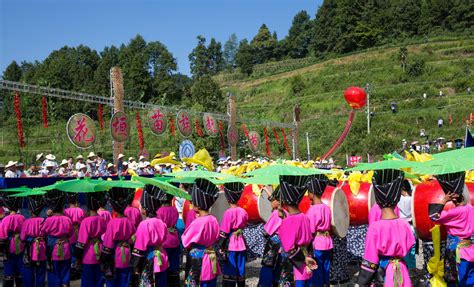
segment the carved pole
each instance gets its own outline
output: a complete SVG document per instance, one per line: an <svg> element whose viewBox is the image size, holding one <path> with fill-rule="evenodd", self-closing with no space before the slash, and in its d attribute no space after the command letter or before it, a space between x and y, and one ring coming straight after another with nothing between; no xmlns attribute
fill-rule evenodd
<svg viewBox="0 0 474 287"><path fill-rule="evenodd" d="M110 72L111 97L113 97L114 101L114 106L113 113L120 112L118 111L124 112L123 103L124 96L123 77L121 69L118 67L111 67ZM119 162L117 158L120 153L124 153L124 143L113 141L113 159L115 165Z"/></svg>
<svg viewBox="0 0 474 287"><path fill-rule="evenodd" d="M299 148L298 149L299 137L299 132L300 114L301 110L299 104L295 105L293 113L294 119L294 123L293 142L293 160L298 159L300 159Z"/></svg>
<svg viewBox="0 0 474 287"><path fill-rule="evenodd" d="M237 117L236 110L237 109L236 104L235 95L231 94L233 93L229 93L227 94L229 99L228 104L229 127L230 128L228 129L237 127L236 126L236 115ZM235 161L237 160L237 144L235 143L234 145L234 142L231 146L231 158L234 162Z"/></svg>

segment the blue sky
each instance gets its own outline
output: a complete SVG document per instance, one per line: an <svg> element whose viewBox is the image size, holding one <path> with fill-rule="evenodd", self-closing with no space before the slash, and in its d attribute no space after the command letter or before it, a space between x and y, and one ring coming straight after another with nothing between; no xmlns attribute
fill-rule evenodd
<svg viewBox="0 0 474 287"><path fill-rule="evenodd" d="M0 0L0 71L2 72L13 59L18 62L25 61L43 60L52 51L66 45L73 46L84 44L100 52L105 46L125 44L137 34L141 34L147 41L159 41L166 45L178 61L179 72L189 74L188 55L197 43L196 36L201 34L209 40L212 36L223 43L234 31L240 40L244 38L251 39L256 33L261 24L265 23L272 31L276 31L279 39L286 35L294 15L301 10L305 10L313 17L322 0L167 0L114 0Z"/></svg>

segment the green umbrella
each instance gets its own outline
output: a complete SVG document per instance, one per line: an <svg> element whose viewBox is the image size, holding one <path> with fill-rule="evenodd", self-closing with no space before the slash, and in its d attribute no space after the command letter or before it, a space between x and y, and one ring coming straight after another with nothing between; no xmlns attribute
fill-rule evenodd
<svg viewBox="0 0 474 287"><path fill-rule="evenodd" d="M213 178L218 179L222 179L232 177L232 175L227 174L223 173L219 173L210 171L200 170L196 170L192 171L183 171L166 174L166 176L169 176L183 178L200 178L209 179Z"/></svg>
<svg viewBox="0 0 474 287"><path fill-rule="evenodd" d="M451 159L462 159L464 158L469 159L474 162L474 147L470 147L468 148L457 149L445 152L439 153L433 155L434 159L448 158Z"/></svg>
<svg viewBox="0 0 474 287"><path fill-rule="evenodd" d="M472 159L471 162L465 161L452 160L447 158L445 159L437 159L430 161L424 162L418 167L412 169L412 172L418 174L423 174L438 175L452 173L474 169L474 164Z"/></svg>
<svg viewBox="0 0 474 287"><path fill-rule="evenodd" d="M190 200L192 198L189 194L167 182L153 178L149 178L137 176L133 176L132 178L145 184L148 184L153 185L158 187L167 193L172 195L178 197Z"/></svg>
<svg viewBox="0 0 474 287"><path fill-rule="evenodd" d="M35 188L30 191L26 192L23 192L11 195L11 197L25 197L37 195L43 195L47 192L42 190Z"/></svg>
<svg viewBox="0 0 474 287"><path fill-rule="evenodd" d="M22 193L31 191L32 189L26 186L23 186L19 187L11 188L1 189L0 191L3 192L18 192Z"/></svg>
<svg viewBox="0 0 474 287"><path fill-rule="evenodd" d="M55 183L55 184L39 188L42 190L50 190L55 189L60 190L65 192L80 193L84 193L105 191L111 188L102 184L106 181L98 183L97 180L86 179L77 179L65 181L60 181Z"/></svg>
<svg viewBox="0 0 474 287"><path fill-rule="evenodd" d="M278 184L280 183L279 179L279 175L256 175L258 176L254 176L243 179L243 182L247 184L261 184L265 185L274 184Z"/></svg>
<svg viewBox="0 0 474 287"><path fill-rule="evenodd" d="M333 171L311 168L304 168L295 166L280 164L274 164L276 165L271 165L249 172L244 175L249 176L270 176L291 175L306 175L325 174L329 174Z"/></svg>
<svg viewBox="0 0 474 287"><path fill-rule="evenodd" d="M399 170L403 168L412 168L416 167L420 165L420 164L421 163L404 160L383 160L385 161L381 161L373 163L363 163L359 164L352 168L346 169L346 171L353 171L374 170L395 169Z"/></svg>
<svg viewBox="0 0 474 287"><path fill-rule="evenodd" d="M242 178L234 176L235 175L225 174L225 177L221 178L212 177L206 178L210 181L215 184L221 184L233 182L243 182ZM197 178L201 178L199 177L177 177L172 179L171 178L170 182L184 183L191 184L195 182ZM221 174L219 173L219 175L223 175Z"/></svg>
<svg viewBox="0 0 474 287"><path fill-rule="evenodd" d="M121 180L110 180L100 181L98 184L98 185L110 188L114 187L125 188L143 188L145 184L141 182L133 181L129 180L125 180L119 179Z"/></svg>

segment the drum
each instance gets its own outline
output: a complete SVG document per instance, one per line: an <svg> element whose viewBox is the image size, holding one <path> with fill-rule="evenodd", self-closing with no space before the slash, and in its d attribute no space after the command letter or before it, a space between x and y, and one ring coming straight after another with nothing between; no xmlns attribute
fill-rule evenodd
<svg viewBox="0 0 474 287"><path fill-rule="evenodd" d="M372 184L368 183L361 183L358 194L356 195L353 194L348 183L345 183L340 187L345 194L348 202L350 225L353 226L368 224L368 216L370 208L375 204L375 196L373 192Z"/></svg>
<svg viewBox="0 0 474 287"><path fill-rule="evenodd" d="M225 211L230 208L230 207L225 196L224 192L219 192L218 197L214 204L213 204L209 210L209 213L217 218L217 219L220 225L221 222Z"/></svg>
<svg viewBox="0 0 474 287"><path fill-rule="evenodd" d="M185 200L183 207L182 214L183 221L186 222L186 217L188 212L191 208L191 202L189 200Z"/></svg>
<svg viewBox="0 0 474 287"><path fill-rule="evenodd" d="M349 206L346 195L344 193L341 189L331 186L327 186L321 198L324 204L328 205L330 207L332 220L331 221L332 232L336 235L341 238L345 237L347 234L350 222L349 217Z"/></svg>
<svg viewBox="0 0 474 287"><path fill-rule="evenodd" d="M418 237L425 241L432 241L430 229L436 224L429 218L428 209L429 203L436 203L441 201L445 194L437 180L431 180L420 184L413 190L412 209L412 215L413 225ZM463 194L466 202L472 202L466 184L465 186ZM453 203L449 202L445 207L445 211L454 207ZM444 228L442 228L442 239L446 238L446 233Z"/></svg>
<svg viewBox="0 0 474 287"><path fill-rule="evenodd" d="M271 203L268 199L269 194L264 190L263 190L261 185L249 184L244 189L241 197L237 204L240 207L246 210L248 214L248 222L254 224L266 222L271 215L272 212ZM260 189L260 194L258 197L255 193L255 189Z"/></svg>
<svg viewBox="0 0 474 287"><path fill-rule="evenodd" d="M470 196L471 204L473 207L474 205L474 183L467 183L465 184L468 190Z"/></svg>
<svg viewBox="0 0 474 287"><path fill-rule="evenodd" d="M306 213L309 209L312 203L308 196L309 195L304 195L303 198L299 204L298 207L301 212Z"/></svg>

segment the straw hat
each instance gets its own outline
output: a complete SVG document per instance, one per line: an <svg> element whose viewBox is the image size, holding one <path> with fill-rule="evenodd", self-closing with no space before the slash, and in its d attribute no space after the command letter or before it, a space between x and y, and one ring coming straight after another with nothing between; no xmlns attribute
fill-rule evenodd
<svg viewBox="0 0 474 287"><path fill-rule="evenodd" d="M88 156L87 157L89 158L94 157L97 155L93 152L90 152Z"/></svg>
<svg viewBox="0 0 474 287"><path fill-rule="evenodd" d="M142 154L141 156L140 154L139 161L145 160L145 158Z"/></svg>
<svg viewBox="0 0 474 287"><path fill-rule="evenodd" d="M46 167L54 167L55 166L53 162L49 161L46 163Z"/></svg>
<svg viewBox="0 0 474 287"><path fill-rule="evenodd" d="M83 169L88 167L84 164L82 163L81 163L78 165L78 170L82 170Z"/></svg>
<svg viewBox="0 0 474 287"><path fill-rule="evenodd" d="M17 166L15 165L19 162L15 161L10 161L6 164L5 168L9 168L13 166Z"/></svg>
<svg viewBox="0 0 474 287"><path fill-rule="evenodd" d="M53 155L51 154L47 154L49 155L45 155L47 156L45 158L48 160L53 161L57 158Z"/></svg>
<svg viewBox="0 0 474 287"><path fill-rule="evenodd" d="M36 161L38 161L45 155L42 153L40 153L36 155Z"/></svg>
<svg viewBox="0 0 474 287"><path fill-rule="evenodd" d="M108 162L107 168L113 167L114 165L115 164L109 163Z"/></svg>
<svg viewBox="0 0 474 287"><path fill-rule="evenodd" d="M78 159L82 159L85 158L81 155L78 155L76 158L76 159L80 160Z"/></svg>
<svg viewBox="0 0 474 287"><path fill-rule="evenodd" d="M61 166L69 163L68 162L68 161L64 159L63 159L60 164Z"/></svg>
<svg viewBox="0 0 474 287"><path fill-rule="evenodd" d="M125 155L120 153L117 158L120 159L125 157Z"/></svg>

